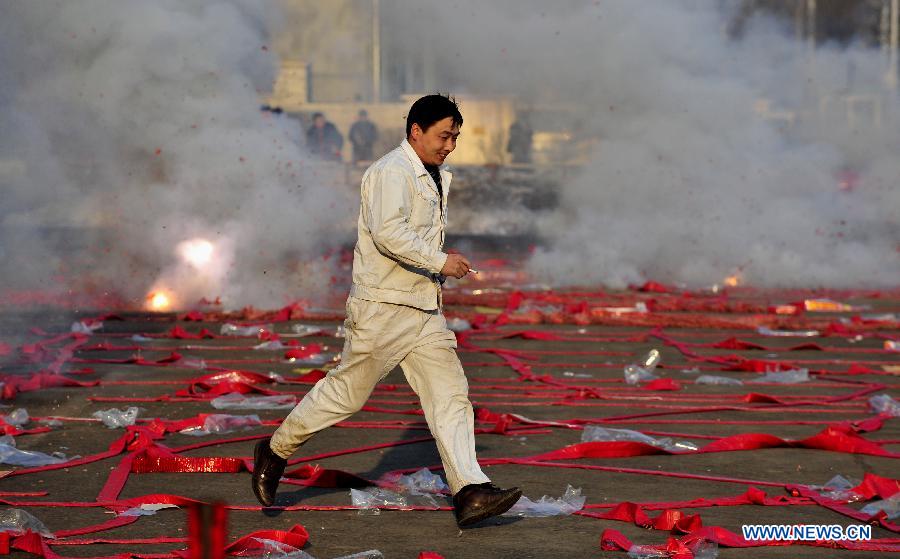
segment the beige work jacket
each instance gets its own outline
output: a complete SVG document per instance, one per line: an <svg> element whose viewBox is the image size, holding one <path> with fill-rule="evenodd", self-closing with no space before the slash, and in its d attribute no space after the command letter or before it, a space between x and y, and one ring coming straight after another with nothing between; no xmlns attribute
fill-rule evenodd
<svg viewBox="0 0 900 559"><path fill-rule="evenodd" d="M405 305L425 310L433 310L439 307L440 285L437 278L447 259L447 254L442 252L447 211L446 201L452 176L445 166L440 167L443 192L442 200L435 183L410 144L404 139L400 146L372 164L363 176L361 187L361 204L358 222L358 240L354 251L353 280L350 295L364 300Z"/></svg>

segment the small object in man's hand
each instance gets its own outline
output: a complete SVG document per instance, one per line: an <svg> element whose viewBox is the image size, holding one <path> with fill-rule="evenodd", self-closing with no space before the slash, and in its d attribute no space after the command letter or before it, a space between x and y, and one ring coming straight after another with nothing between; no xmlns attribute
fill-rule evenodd
<svg viewBox="0 0 900 559"><path fill-rule="evenodd" d="M479 274L480 272L478 270L471 268L469 268L468 272L471 273Z"/></svg>

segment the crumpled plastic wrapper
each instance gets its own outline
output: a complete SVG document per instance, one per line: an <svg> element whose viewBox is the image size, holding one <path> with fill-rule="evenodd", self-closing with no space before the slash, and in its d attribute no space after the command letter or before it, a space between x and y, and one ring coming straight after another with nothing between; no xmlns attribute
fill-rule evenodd
<svg viewBox="0 0 900 559"><path fill-rule="evenodd" d="M775 337L817 337L820 333L816 330L775 330L761 325L756 331L761 335Z"/></svg>
<svg viewBox="0 0 900 559"><path fill-rule="evenodd" d="M461 318L455 317L453 318L447 319L447 326L451 331L456 332L460 332L469 330L472 328L471 324L468 320Z"/></svg>
<svg viewBox="0 0 900 559"><path fill-rule="evenodd" d="M694 443L687 441L674 441L668 437L658 439L637 431L626 429L607 428L596 426L586 426L582 434L582 442L625 441L642 443L657 447L672 452L693 451L699 449Z"/></svg>
<svg viewBox="0 0 900 559"><path fill-rule="evenodd" d="M30 530L32 532L37 533L46 538L56 538L51 531L38 519L26 511L15 508L7 508L0 510L0 532L10 532L20 534Z"/></svg>
<svg viewBox="0 0 900 559"><path fill-rule="evenodd" d="M258 337L264 333L269 332L269 333L274 332L274 325L270 324L265 324L249 326L241 326L229 323L224 323L220 329L220 335L244 337Z"/></svg>
<svg viewBox="0 0 900 559"><path fill-rule="evenodd" d="M92 417L100 420L107 428L114 429L134 425L141 410L137 407L131 406L125 410L121 410L114 408L93 412Z"/></svg>
<svg viewBox="0 0 900 559"><path fill-rule="evenodd" d="M790 384L797 384L810 381L808 369L796 369L785 371L771 371L762 376L749 381L751 383L767 383Z"/></svg>
<svg viewBox="0 0 900 559"><path fill-rule="evenodd" d="M291 326L291 332L297 337L303 337L322 334L324 329L320 326L306 324L302 324L298 323Z"/></svg>
<svg viewBox="0 0 900 559"><path fill-rule="evenodd" d="M145 503L127 510L118 515L121 516L150 516L155 515L157 511L170 508L178 508L177 505L161 503Z"/></svg>
<svg viewBox="0 0 900 559"><path fill-rule="evenodd" d="M379 515L381 507L398 508L404 508L409 506L406 498L402 495L393 491L378 487L372 487L363 489L350 489L352 505L359 508L359 515Z"/></svg>
<svg viewBox="0 0 900 559"><path fill-rule="evenodd" d="M644 545L634 545L628 552L628 559L668 559L672 556L667 552L657 547ZM701 541L696 543L690 548L692 553L693 559L716 559L718 556L718 543L709 541Z"/></svg>
<svg viewBox="0 0 900 559"><path fill-rule="evenodd" d="M296 397L292 395L248 396L235 392L232 392L211 400L211 405L217 409L234 409L245 410L249 409L260 410L291 409L296 405L297 401Z"/></svg>
<svg viewBox="0 0 900 559"><path fill-rule="evenodd" d="M275 540L254 537L253 540L259 545L256 549L244 550L235 554L235 556L240 557L258 559L315 559L315 557L304 551L284 543L279 542ZM384 559L384 555L379 550L369 550L339 557L334 559Z"/></svg>
<svg viewBox="0 0 900 559"><path fill-rule="evenodd" d="M743 381L734 378L714 375L701 375L695 379L695 384L718 385L743 385Z"/></svg>
<svg viewBox="0 0 900 559"><path fill-rule="evenodd" d="M30 421L30 417L26 409L22 408L18 408L9 414L0 416L6 423L17 427L21 427L25 425Z"/></svg>
<svg viewBox="0 0 900 559"><path fill-rule="evenodd" d="M313 556L299 549L284 543L279 542L275 540L254 537L253 540L260 546L255 549L243 550L233 555L247 558L262 559L315 559Z"/></svg>
<svg viewBox="0 0 900 559"><path fill-rule="evenodd" d="M859 481L852 480L840 475L836 475L822 486L811 485L809 488L819 492L822 496L842 502L853 502L861 500L862 496L849 490L859 485Z"/></svg>
<svg viewBox="0 0 900 559"><path fill-rule="evenodd" d="M6 442L0 442L0 463L17 466L30 467L36 467L64 463L73 459L60 452L56 452L51 455L37 451L29 451L17 449L13 441L11 445L7 439Z"/></svg>
<svg viewBox="0 0 900 559"><path fill-rule="evenodd" d="M870 407L876 412L880 414L885 414L894 417L900 417L900 403L886 394L881 394L870 397L869 401Z"/></svg>
<svg viewBox="0 0 900 559"><path fill-rule="evenodd" d="M877 514L880 510L886 513L888 520L894 520L900 517L900 493L897 493L890 497L890 498L872 502L863 507L860 512L871 515Z"/></svg>
<svg viewBox="0 0 900 559"><path fill-rule="evenodd" d="M407 499L409 504L434 508L441 507L432 495L439 495L449 492L449 487L439 475L434 474L427 468L423 468L410 475L385 476L382 481L398 488L403 496L409 496Z"/></svg>
<svg viewBox="0 0 900 559"><path fill-rule="evenodd" d="M73 333L78 333L88 335L92 335L94 331L101 329L104 323L95 321L95 322L88 323L84 321L77 321L72 323L70 330Z"/></svg>
<svg viewBox="0 0 900 559"><path fill-rule="evenodd" d="M502 516L527 517L543 517L569 515L582 509L587 498L581 495L581 489L568 485L561 498L554 498L547 495L542 496L537 502L531 500L524 496Z"/></svg>
<svg viewBox="0 0 900 559"><path fill-rule="evenodd" d="M213 414L206 417L202 427L194 427L186 429L180 431L179 433L194 436L203 436L213 434L224 434L242 430L252 429L262 424L260 418L256 415L239 416L224 414Z"/></svg>
<svg viewBox="0 0 900 559"><path fill-rule="evenodd" d="M624 367L624 376L626 384L634 385L640 382L652 380L659 378L654 371L660 361L660 354L658 350L652 349L644 358L640 364L630 364Z"/></svg>

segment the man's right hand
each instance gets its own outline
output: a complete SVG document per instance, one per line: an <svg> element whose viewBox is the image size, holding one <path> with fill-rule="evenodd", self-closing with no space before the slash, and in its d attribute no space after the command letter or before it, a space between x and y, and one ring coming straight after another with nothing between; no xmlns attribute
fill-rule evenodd
<svg viewBox="0 0 900 559"><path fill-rule="evenodd" d="M459 254L454 253L450 253L441 271L442 275L455 277L455 278L459 279L465 276L469 271L471 265L467 258Z"/></svg>

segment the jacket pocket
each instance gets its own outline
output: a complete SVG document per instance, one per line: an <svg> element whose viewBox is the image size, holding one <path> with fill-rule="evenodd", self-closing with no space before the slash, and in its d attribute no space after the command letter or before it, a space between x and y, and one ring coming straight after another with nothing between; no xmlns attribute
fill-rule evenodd
<svg viewBox="0 0 900 559"><path fill-rule="evenodd" d="M439 195L429 186L417 182L415 189L416 195L413 200L413 206L411 210L411 218L414 226L422 228L429 228L438 223L441 210L441 203Z"/></svg>

